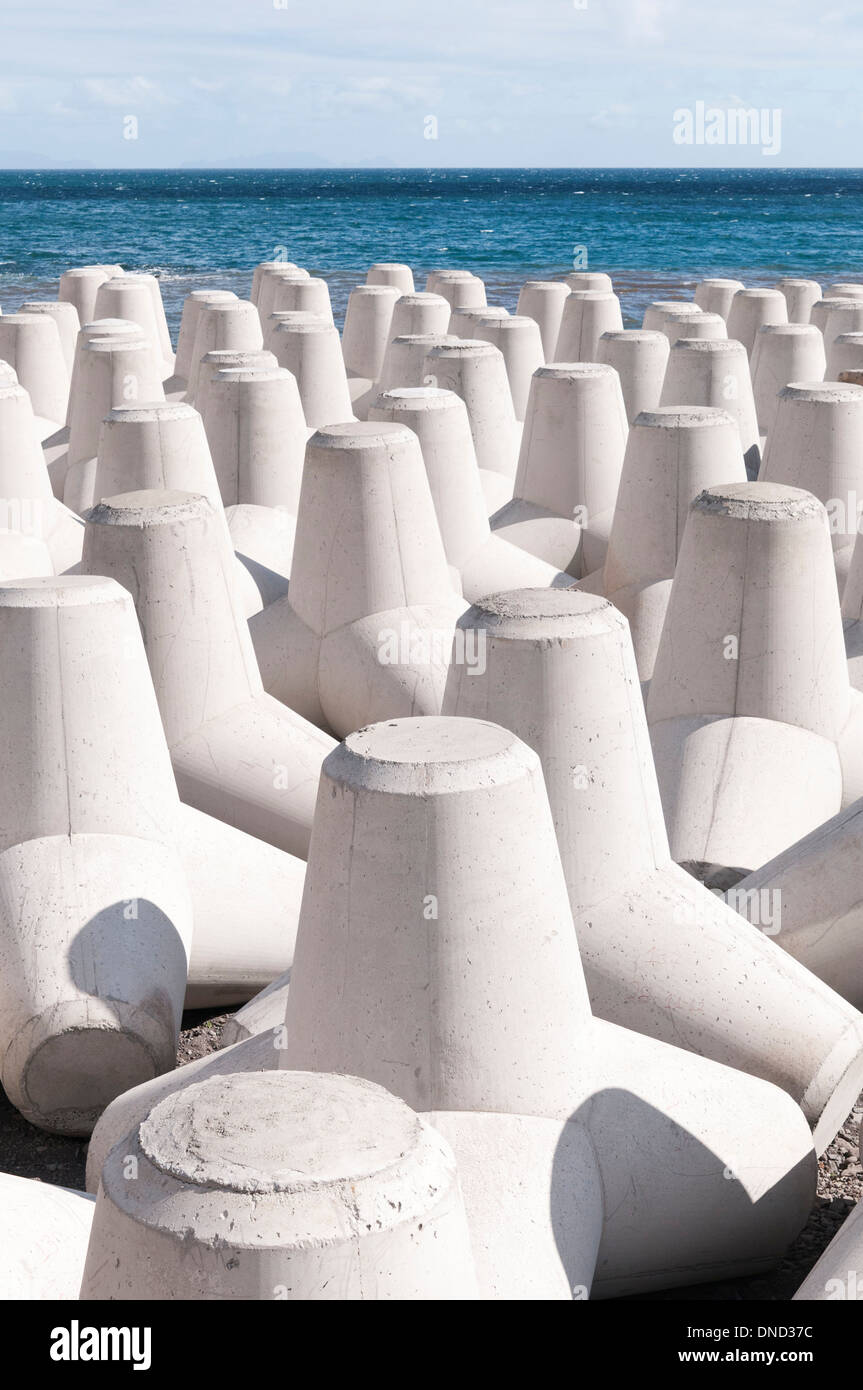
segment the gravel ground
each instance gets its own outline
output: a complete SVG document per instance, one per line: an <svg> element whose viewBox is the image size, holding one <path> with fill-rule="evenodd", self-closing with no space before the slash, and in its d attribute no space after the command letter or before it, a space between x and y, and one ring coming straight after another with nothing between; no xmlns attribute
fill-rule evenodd
<svg viewBox="0 0 863 1390"><path fill-rule="evenodd" d="M749 1278L674 1290L649 1296L651 1301L784 1301L790 1299L863 1193L863 1170L859 1157L859 1128L863 1113L863 1093L850 1116L819 1164L817 1196L806 1225L776 1270ZM87 1141L49 1135L33 1128L14 1109L0 1089L0 1171L77 1189L84 1188ZM203 1010L185 1014L177 1058L180 1067L217 1049L227 1014L212 1015Z"/></svg>

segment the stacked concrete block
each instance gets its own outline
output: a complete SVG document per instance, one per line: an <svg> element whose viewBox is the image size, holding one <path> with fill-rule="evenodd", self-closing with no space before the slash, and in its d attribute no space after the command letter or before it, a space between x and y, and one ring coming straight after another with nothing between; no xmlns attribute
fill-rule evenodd
<svg viewBox="0 0 863 1390"><path fill-rule="evenodd" d="M525 418L532 375L545 361L539 327L531 317L505 315L491 318L481 318L475 323L473 337L478 340L488 342L500 350L503 357L517 421L523 422Z"/></svg>
<svg viewBox="0 0 863 1390"><path fill-rule="evenodd" d="M77 336L81 326L77 310L72 303L62 301L38 300L28 300L19 307L22 314L42 314L53 319L57 327L61 342L63 355L70 378L73 366Z"/></svg>
<svg viewBox="0 0 863 1390"><path fill-rule="evenodd" d="M400 296L413 294L415 290L413 273L409 265L401 263L379 263L372 265L367 273L366 281L367 285L382 285L395 287L398 291Z"/></svg>
<svg viewBox="0 0 863 1390"><path fill-rule="evenodd" d="M735 295L727 319L728 338L743 343L751 360L758 331L763 326L787 323L788 319L786 299L779 289L750 288L739 290Z"/></svg>
<svg viewBox="0 0 863 1390"><path fill-rule="evenodd" d="M202 304L198 312L191 358L186 398L191 404L196 402L201 359L209 352L218 349L228 349L236 351L253 351L262 349L263 343L260 318L255 307L250 301L235 300L213 301Z"/></svg>
<svg viewBox="0 0 863 1390"><path fill-rule="evenodd" d="M58 325L53 317L39 313L20 313L0 315L0 358L15 370L19 384L28 392L40 432L40 439L45 440L59 429L65 421L69 399L69 374Z"/></svg>
<svg viewBox="0 0 863 1390"><path fill-rule="evenodd" d="M842 333L834 338L826 354L825 381L836 381L844 379L842 373L863 371L863 332L859 333Z"/></svg>
<svg viewBox="0 0 863 1390"><path fill-rule="evenodd" d="M194 290L184 298L176 351L173 377L165 384L166 392L173 391L184 394L188 388L188 382L192 367L196 331L199 317L202 309L209 304L237 301L237 296L233 292L222 290Z"/></svg>
<svg viewBox="0 0 863 1390"><path fill-rule="evenodd" d="M280 367L287 369L296 379L307 424L313 429L336 423L348 422L354 419L352 400L338 332L334 326L319 318L310 318L301 322L281 322L272 337L272 350Z"/></svg>
<svg viewBox="0 0 863 1390"><path fill-rule="evenodd" d="M7 578L65 573L80 561L83 544L83 521L54 497L29 395L19 384L0 385L0 554ZM9 552L12 544L24 562L23 550L33 551L32 564L17 570Z"/></svg>
<svg viewBox="0 0 863 1390"><path fill-rule="evenodd" d="M619 298L610 290L588 289L573 289L565 301L554 358L554 362L596 362L599 342L604 332L622 330L623 325Z"/></svg>

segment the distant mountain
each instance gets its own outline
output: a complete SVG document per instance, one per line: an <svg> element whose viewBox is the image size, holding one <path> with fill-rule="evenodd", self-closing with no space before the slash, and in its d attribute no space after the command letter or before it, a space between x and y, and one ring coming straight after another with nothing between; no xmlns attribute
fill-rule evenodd
<svg viewBox="0 0 863 1390"><path fill-rule="evenodd" d="M33 152L11 151L0 151L0 171L29 170L61 170L72 169L91 170L97 166L85 161L65 161L59 160L54 156L41 155Z"/></svg>

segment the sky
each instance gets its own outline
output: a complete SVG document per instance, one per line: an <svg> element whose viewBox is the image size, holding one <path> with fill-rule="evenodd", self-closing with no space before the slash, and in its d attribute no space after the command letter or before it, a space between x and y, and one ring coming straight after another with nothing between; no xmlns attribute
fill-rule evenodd
<svg viewBox="0 0 863 1390"><path fill-rule="evenodd" d="M0 78L0 167L470 167L859 166L863 137L863 102L858 93L863 60L863 3L816 5L807 0L600 0L197 0L44 0L3 15L5 62ZM758 112L759 140L727 144L727 113L741 108Z"/></svg>

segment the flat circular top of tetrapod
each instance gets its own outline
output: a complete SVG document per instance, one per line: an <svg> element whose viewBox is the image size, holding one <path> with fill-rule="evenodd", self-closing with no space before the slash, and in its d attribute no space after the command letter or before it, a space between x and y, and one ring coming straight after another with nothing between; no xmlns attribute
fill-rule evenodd
<svg viewBox="0 0 863 1390"><path fill-rule="evenodd" d="M657 343L667 343L666 335L656 330L637 328L632 329L608 330L602 333L600 341L607 340L628 343L648 342Z"/></svg>
<svg viewBox="0 0 863 1390"><path fill-rule="evenodd" d="M758 329L758 334L768 336L813 336L821 332L816 325L799 323L763 324Z"/></svg>
<svg viewBox="0 0 863 1390"><path fill-rule="evenodd" d="M742 283L738 280L730 278L716 277L709 277L698 282L703 285L724 287L733 286L744 287Z"/></svg>
<svg viewBox="0 0 863 1390"><path fill-rule="evenodd" d="M259 270L270 270L284 268L297 269L294 263L282 260L272 260L259 263L255 268Z"/></svg>
<svg viewBox="0 0 863 1390"><path fill-rule="evenodd" d="M120 275L113 275L105 284L104 288L110 288L116 285L129 286L143 285L148 286L152 280L156 277L136 272L124 272Z"/></svg>
<svg viewBox="0 0 863 1390"><path fill-rule="evenodd" d="M523 283L522 289L538 290L547 293L559 294L563 297L567 297L570 292L570 287L563 281L529 280Z"/></svg>
<svg viewBox="0 0 863 1390"><path fill-rule="evenodd" d="M210 349L201 359L201 365L217 365L221 368L232 366L278 366L277 359L273 353L266 349L222 349Z"/></svg>
<svg viewBox="0 0 863 1390"><path fill-rule="evenodd" d="M778 393L783 399L806 402L863 404L863 388L857 385L826 381L828 382L808 382L788 383Z"/></svg>
<svg viewBox="0 0 863 1390"><path fill-rule="evenodd" d="M746 353L745 345L735 339L702 339L681 337L672 347L671 352L691 351L706 354L723 354L738 355Z"/></svg>
<svg viewBox="0 0 863 1390"><path fill-rule="evenodd" d="M104 265L88 265L90 266L76 267L68 269L63 272L63 276L73 276L77 277L90 276L97 272L104 272L109 269ZM109 267L112 271L116 270L116 267Z"/></svg>
<svg viewBox="0 0 863 1390"><path fill-rule="evenodd" d="M474 321L478 327L494 325L495 329L504 332L511 332L528 331L535 333L538 328L536 320L528 315L511 315L504 309L501 314L494 312L488 313L483 311Z"/></svg>
<svg viewBox="0 0 863 1390"><path fill-rule="evenodd" d="M805 490L784 485L764 482L737 483L717 485L703 491L692 501L691 510L710 515L725 515L742 519L772 521L797 520L825 515L824 508L818 499Z"/></svg>
<svg viewBox="0 0 863 1390"><path fill-rule="evenodd" d="M598 595L587 594L574 588L512 590L487 596L475 603L460 620L459 626L492 630L496 639L549 642L627 631L627 620L610 601Z"/></svg>
<svg viewBox="0 0 863 1390"><path fill-rule="evenodd" d="M824 309L828 309L848 307L859 308L859 302L856 297L846 296L826 296L819 300L813 308Z"/></svg>
<svg viewBox="0 0 863 1390"><path fill-rule="evenodd" d="M163 1099L140 1125L138 1136L141 1150L156 1168L186 1184L242 1193L300 1192L347 1180L361 1181L399 1165L423 1134L419 1117L405 1104L374 1083L347 1076L284 1069L216 1076L178 1091Z"/></svg>
<svg viewBox="0 0 863 1390"><path fill-rule="evenodd" d="M781 291L775 288L761 287L752 287L739 290L735 293L735 298L758 299L771 299L784 298Z"/></svg>
<svg viewBox="0 0 863 1390"><path fill-rule="evenodd" d="M423 291L414 291L399 296L399 303L403 305L412 306L422 306L430 304L443 304L449 307L448 302L444 297L433 292Z"/></svg>
<svg viewBox="0 0 863 1390"><path fill-rule="evenodd" d="M152 345L147 338L129 334L112 333L101 337L94 337L85 342L83 348L85 352L96 355L125 352L152 351Z"/></svg>
<svg viewBox="0 0 863 1390"><path fill-rule="evenodd" d="M49 300L28 300L21 304L18 312L23 314L51 312L68 315L77 313L76 307L67 301Z"/></svg>
<svg viewBox="0 0 863 1390"><path fill-rule="evenodd" d="M370 271L387 270L405 270L410 268L406 263L384 262L376 262L370 266Z"/></svg>
<svg viewBox="0 0 863 1390"><path fill-rule="evenodd" d="M702 312L701 307L696 304L692 301L684 300L670 300L666 301L653 301L646 308L671 313L678 311L685 312ZM719 283L717 282L701 282L704 283ZM734 283L732 282L721 282L724 283Z"/></svg>
<svg viewBox="0 0 863 1390"><path fill-rule="evenodd" d="M353 288L350 296L377 297L397 299L402 297L400 292L396 286L377 284L367 284L363 283Z"/></svg>
<svg viewBox="0 0 863 1390"><path fill-rule="evenodd" d="M863 297L863 284L856 282L836 282L830 284L825 291L825 297L831 296L850 297Z"/></svg>
<svg viewBox="0 0 863 1390"><path fill-rule="evenodd" d="M493 345L482 340L464 339L457 339L450 342L438 342L430 348L428 355L432 357L446 357L450 358L491 356L497 354L499 350Z"/></svg>
<svg viewBox="0 0 863 1390"><path fill-rule="evenodd" d="M217 387L221 383L242 382L294 381L292 374L286 369L277 366L261 365L226 365L217 370L211 381L210 388Z"/></svg>
<svg viewBox="0 0 863 1390"><path fill-rule="evenodd" d="M401 345L405 344L439 346L453 346L462 345L464 341L453 335L437 333L423 333L421 334L409 334L399 335L392 339L393 343ZM484 348L492 345L483 344Z"/></svg>
<svg viewBox="0 0 863 1390"><path fill-rule="evenodd" d="M393 422L354 421L333 424L320 429L309 439L309 447L317 449L351 450L358 451L393 445L416 444L416 435L406 427Z"/></svg>
<svg viewBox="0 0 863 1390"><path fill-rule="evenodd" d="M123 405L112 407L105 417L105 421L115 423L137 423L154 421L167 421L196 418L198 413L190 404L180 402L154 401L152 402L137 402L133 405Z"/></svg>
<svg viewBox="0 0 863 1390"><path fill-rule="evenodd" d="M593 288L591 289L572 289L568 298L572 299L584 301L596 301L605 302L618 298L612 289L608 289Z"/></svg>
<svg viewBox="0 0 863 1390"><path fill-rule="evenodd" d="M607 364L588 362L576 362L574 363L560 363L548 364L537 368L533 374L534 378L548 378L562 380L585 380L603 378L617 378L617 373L614 367Z"/></svg>
<svg viewBox="0 0 863 1390"><path fill-rule="evenodd" d="M857 331L840 334L834 340L834 344L863 345L863 332ZM809 326L814 328L814 325Z"/></svg>
<svg viewBox="0 0 863 1390"><path fill-rule="evenodd" d="M213 514L213 509L207 498L200 494L174 490L152 489L125 493L101 499L88 515L88 521L97 524L120 525L139 527L162 525Z"/></svg>
<svg viewBox="0 0 863 1390"><path fill-rule="evenodd" d="M187 298L192 299L197 302L206 303L215 303L235 300L239 297L232 291L215 289L211 290L203 289L189 291Z"/></svg>
<svg viewBox="0 0 863 1390"><path fill-rule="evenodd" d="M275 331L279 334L291 335L306 334L326 334L331 335L334 330L333 324L323 316L309 314L303 318L294 321L282 320L277 323Z"/></svg>
<svg viewBox="0 0 863 1390"><path fill-rule="evenodd" d="M268 316L268 321L273 321L277 324L284 323L293 324L319 321L331 322L322 315L312 310L281 309L272 311Z"/></svg>
<svg viewBox="0 0 863 1390"><path fill-rule="evenodd" d="M414 411L421 409L431 410L436 409L464 409L464 404L456 393L442 388L424 387L395 387L379 393L372 408L390 407L394 409L402 408Z"/></svg>
<svg viewBox="0 0 863 1390"><path fill-rule="evenodd" d="M96 319L83 324L81 331L86 337L99 336L108 336L112 334L130 333L141 334L142 330L140 325L134 321L110 317Z"/></svg>
<svg viewBox="0 0 863 1390"><path fill-rule="evenodd" d="M457 269L446 269L442 270L435 270L430 273L435 278L449 282L471 280L477 278L474 273L467 270Z"/></svg>
<svg viewBox="0 0 863 1390"><path fill-rule="evenodd" d="M723 426L731 426L737 428L734 418L726 411L719 407L697 406L659 406L652 409L641 411L635 418L632 426L673 429Z"/></svg>
<svg viewBox="0 0 863 1390"><path fill-rule="evenodd" d="M243 313L247 313L251 310L257 311L251 301L236 298L229 300L210 301L202 306L202 314L215 315Z"/></svg>
<svg viewBox="0 0 863 1390"><path fill-rule="evenodd" d="M794 287L807 286L813 286L819 289L821 288L819 283L811 279L796 277L783 277L777 282L777 286L784 286Z"/></svg>
<svg viewBox="0 0 863 1390"><path fill-rule="evenodd" d="M130 599L128 592L112 578L86 575L62 575L4 581L0 588L0 608L56 608L120 602L126 604Z"/></svg>
<svg viewBox="0 0 863 1390"><path fill-rule="evenodd" d="M39 330L45 332L45 326L50 322L45 315L38 313L31 313L20 311L2 315L2 325L7 325L12 324L19 325L24 324L31 325L36 324L43 326Z"/></svg>
<svg viewBox="0 0 863 1390"><path fill-rule="evenodd" d="M510 731L488 721L442 716L428 716L384 721L367 726L349 735L324 761L323 772L333 782L362 789L423 797L486 788L512 782L534 772L539 765L537 755Z"/></svg>

